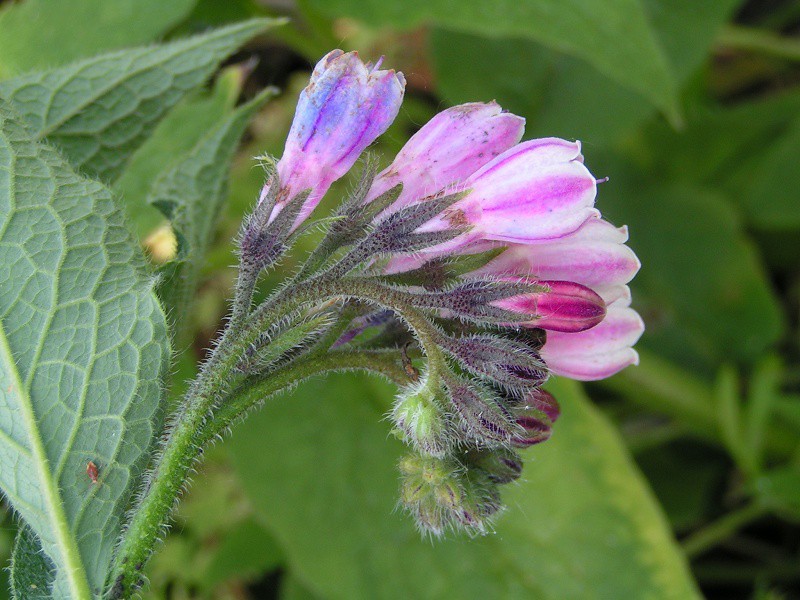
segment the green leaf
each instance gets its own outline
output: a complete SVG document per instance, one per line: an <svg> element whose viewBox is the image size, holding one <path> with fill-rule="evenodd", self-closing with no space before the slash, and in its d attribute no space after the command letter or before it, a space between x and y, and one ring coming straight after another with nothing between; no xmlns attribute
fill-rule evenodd
<svg viewBox="0 0 800 600"><path fill-rule="evenodd" d="M587 401L576 384L559 380L552 388L564 409L551 440L527 452L527 465L521 481L503 490L508 509L497 522L496 534L472 540L457 536L435 541L422 539L409 518L396 509L398 486L397 460L405 448L390 436L384 418L391 401L391 387L353 377L334 377L302 386L292 397L270 404L244 424L230 441L234 465L259 517L271 529L286 552L289 569L314 593L327 598L667 598L686 599L699 597L683 559L648 488L625 451L616 431Z"/></svg>
<svg viewBox="0 0 800 600"><path fill-rule="evenodd" d="M214 555L204 572L202 577L204 586L211 588L228 580L249 581L270 570L276 569L282 561L282 552L270 534L258 522L251 518L240 523L227 532L215 551Z"/></svg>
<svg viewBox="0 0 800 600"><path fill-rule="evenodd" d="M166 323L141 255L107 189L75 174L55 150L34 142L31 133L4 104L0 108L0 395L0 487L15 509L33 529L56 568L55 588L61 593L81 597L100 594L132 486L136 482L153 436L152 421L161 397L160 382L168 355ZM99 468L99 481L93 484L86 471L90 460Z"/></svg>
<svg viewBox="0 0 800 600"><path fill-rule="evenodd" d="M21 523L15 542L11 568L11 583L16 598L27 598L44 597L52 585L55 577L55 569L53 563L42 550L41 543L29 526Z"/></svg>
<svg viewBox="0 0 800 600"><path fill-rule="evenodd" d="M675 119L678 113L675 83L663 50L659 47L656 35L648 21L648 16L641 0L496 0L492 2L454 3L450 0L416 0L400 3L377 0L310 0L310 4L320 11L333 16L347 15L375 25L409 28L425 23L433 23L451 30L475 33L489 37L519 37L539 42L548 47L585 60L598 70L628 88L637 92Z"/></svg>
<svg viewBox="0 0 800 600"><path fill-rule="evenodd" d="M203 136L191 150L158 178L151 192L150 201L161 209L170 220L179 240L179 252L177 261L168 265L159 288L159 293L168 313L178 319L184 318L195 289L208 247L212 239L215 222L226 196L227 188L227 174L230 168L230 162L245 128L255 111L274 95L274 90L267 89L255 99L239 108L226 117Z"/></svg>
<svg viewBox="0 0 800 600"><path fill-rule="evenodd" d="M800 204L793 192L800 183L800 177L792 159L800 150L800 93L790 91L754 101L743 102L731 107L712 106L696 110L680 135L660 124L654 123L640 142L637 152L649 169L662 177L723 188L743 210L748 221L758 228L770 231L800 229Z"/></svg>
<svg viewBox="0 0 800 600"><path fill-rule="evenodd" d="M247 69L239 64L222 71L216 79L212 91L191 94L172 109L160 122L149 137L134 153L124 171L114 184L114 192L124 200L126 212L140 239L144 238L164 221L163 214L147 202L152 187L167 165L171 165L191 151L201 138L233 110L240 93Z"/></svg>
<svg viewBox="0 0 800 600"><path fill-rule="evenodd" d="M800 470L796 467L780 467L765 474L754 481L750 487L752 492L756 494L759 501L762 505L794 521L800 521Z"/></svg>
<svg viewBox="0 0 800 600"><path fill-rule="evenodd" d="M169 3L158 0L117 0L110 2L103 0L27 0L7 5L0 12L0 78L30 70L51 68L94 54L149 42L158 38L178 24L191 12L196 0L173 0Z"/></svg>
<svg viewBox="0 0 800 600"><path fill-rule="evenodd" d="M528 39L492 39L469 34L434 28L431 38L432 57L441 94L451 103L496 99L504 108L528 118L528 136L546 136L553 135L595 143L613 141L652 114L652 107L645 102L643 97L613 78L594 69L587 62L556 52ZM657 43L668 60L670 71L678 85L682 85L705 59L716 35L740 0L698 3L694 0L648 0L643 3ZM691 21L692 27L684 26Z"/></svg>
<svg viewBox="0 0 800 600"><path fill-rule="evenodd" d="M300 582L293 572L288 572L282 577L279 598L282 600L320 600L320 597L314 594L301 582Z"/></svg>
<svg viewBox="0 0 800 600"><path fill-rule="evenodd" d="M118 177L130 156L147 138L161 117L189 91L201 85L217 67L219 63L249 39L281 21L255 19L166 45L141 48L108 54L48 72L33 73L0 83L0 97L6 98L28 122L39 139L45 138L65 155L73 167L103 181L112 181Z"/></svg>

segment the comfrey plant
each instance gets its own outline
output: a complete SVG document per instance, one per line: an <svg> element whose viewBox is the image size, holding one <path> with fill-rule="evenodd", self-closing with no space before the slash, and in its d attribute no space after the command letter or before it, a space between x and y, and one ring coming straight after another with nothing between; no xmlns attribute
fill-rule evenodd
<svg viewBox="0 0 800 600"><path fill-rule="evenodd" d="M393 380L400 388L390 415L394 433L408 445L408 455L400 461L400 502L424 533L438 535L453 529L482 534L502 507L499 487L520 477L523 465L518 450L547 440L560 413L556 399L541 387L552 373L586 381L604 378L638 361L633 347L644 329L626 286L641 265L626 244L627 231L604 221L594 205L598 181L584 165L579 143L550 138L520 142L525 121L493 104L470 103L445 110L422 127L383 171L370 156L363 158L359 182L328 218L313 221L311 215L332 184L350 171L369 145L388 128L399 111L406 84L402 74L362 62L357 54L335 50L320 60L300 98L282 158L265 160L268 177L253 212L243 224L239 239L240 262L231 315L214 348L168 425L116 547L98 551L93 528L73 546L63 527L52 529L21 501L16 504L23 518L33 523L38 542L59 569L51 588L75 597L102 594L112 598L130 597L143 583L142 571L202 450L266 398L316 374L350 369L372 372ZM256 303L259 279L312 227L323 228L322 238L291 277ZM111 478L130 471L116 470L86 450L67 471L88 473L90 489L79 494L110 508ZM97 566L85 583L78 576L78 557L95 557ZM109 394L119 393L125 378L106 384ZM162 327L140 336L148 348ZM104 539L113 539L117 521L110 520ZM41 153L41 161L58 162L56 154ZM43 498L59 494L55 483ZM35 156L26 145L19 156ZM71 516L53 513L66 524ZM20 127L12 135L27 139Z"/></svg>

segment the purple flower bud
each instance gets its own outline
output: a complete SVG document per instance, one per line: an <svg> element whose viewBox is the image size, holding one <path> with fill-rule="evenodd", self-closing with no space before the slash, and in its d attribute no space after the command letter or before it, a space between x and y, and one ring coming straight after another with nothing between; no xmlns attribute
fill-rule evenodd
<svg viewBox="0 0 800 600"><path fill-rule="evenodd" d="M609 305L605 319L594 328L576 333L549 332L541 353L548 366L554 373L579 380L596 380L608 377L628 366L638 364L638 355L633 347L644 331L644 324L639 314L628 306L629 298L622 298Z"/></svg>
<svg viewBox="0 0 800 600"><path fill-rule="evenodd" d="M286 143L284 153L277 165L277 175L282 187L281 196L272 214L273 219L286 202L304 190L311 189L310 194L298 216L295 226L304 220L316 206L332 183L348 172L364 149L386 130L396 116L402 100L405 84L403 75L392 70L379 70L363 63L356 52L345 53L334 49L315 66L309 85L301 93L292 125ZM266 197L266 185L261 197Z"/></svg>
<svg viewBox="0 0 800 600"><path fill-rule="evenodd" d="M529 394L525 400L525 404L542 413L549 419L551 423L555 423L560 415L560 408L558 402L553 395L546 391L541 389L537 389Z"/></svg>
<svg viewBox="0 0 800 600"><path fill-rule="evenodd" d="M560 412L557 402L553 396L544 390L538 389L531 392L526 398L523 405L515 407L511 410L521 431L512 438L512 446L523 448L546 441L552 433L552 426L559 416Z"/></svg>
<svg viewBox="0 0 800 600"><path fill-rule="evenodd" d="M497 103L469 103L450 108L436 115L427 123L406 143L390 166L377 176L367 198L369 202L399 183L404 184L401 194L392 206L392 211L429 196L466 179L481 167L519 142L524 129L524 119L510 113L504 112Z"/></svg>
<svg viewBox="0 0 800 600"><path fill-rule="evenodd" d="M521 324L559 332L576 332L590 329L602 321L606 313L606 305L602 298L588 287L569 281L535 281L537 285L547 288L545 291L528 293L499 300L493 301L492 304L509 311L530 315L530 321Z"/></svg>

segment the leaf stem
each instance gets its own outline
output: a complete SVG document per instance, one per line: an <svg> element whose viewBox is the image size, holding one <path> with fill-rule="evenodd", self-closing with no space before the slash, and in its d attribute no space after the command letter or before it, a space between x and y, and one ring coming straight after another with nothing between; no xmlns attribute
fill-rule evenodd
<svg viewBox="0 0 800 600"><path fill-rule="evenodd" d="M640 405L649 410L671 417L686 427L687 433L724 445L710 385L664 359L646 351L640 351L641 362L639 366L625 370L611 378L597 384L614 391L630 401ZM773 423L764 437L764 449L768 455L783 457L791 455L797 448L797 435L779 423Z"/></svg>
<svg viewBox="0 0 800 600"><path fill-rule="evenodd" d="M793 61L800 61L800 41L779 35L768 30L730 25L723 29L717 40L720 46L736 49L751 51L782 59Z"/></svg>
<svg viewBox="0 0 800 600"><path fill-rule="evenodd" d="M761 504L753 503L727 514L688 537L682 544L685 553L690 559L701 555L725 540L743 527L760 518L768 512Z"/></svg>

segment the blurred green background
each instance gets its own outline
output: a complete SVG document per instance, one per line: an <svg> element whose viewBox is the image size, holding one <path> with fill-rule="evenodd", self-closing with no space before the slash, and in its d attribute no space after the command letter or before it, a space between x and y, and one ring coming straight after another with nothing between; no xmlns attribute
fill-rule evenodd
<svg viewBox="0 0 800 600"><path fill-rule="evenodd" d="M224 318L234 276L232 239L264 180L253 155L280 155L298 95L315 60L338 46L405 72L409 87L399 118L375 146L385 165L414 131L439 110L454 103L493 100L527 119L526 138L551 135L582 140L586 163L597 177L611 177L599 190L598 208L617 225L627 224L643 269L630 287L648 328L639 345L642 364L606 381L584 386L557 380L550 386L564 408L551 441L527 451L524 478L505 492L508 508L486 538L421 539L409 518L396 508L398 444L384 418L395 391L385 383L349 375L311 383L272 401L211 450L179 510L176 523L148 568L151 586L145 598L692 598L800 598L800 32L800 2L788 0L27 0L0 3L0 79L119 48L176 38L258 15L289 16L289 23L246 45L208 85L175 107L113 185L155 263L171 252L161 215L145 201L163 165L189 150L201 134L267 85L282 89L253 119L232 165L228 198L191 317L194 339L183 346L172 397L177 398ZM0 527L0 559L7 561L16 528L7 511ZM265 283L273 286L302 254L303 248ZM328 194L331 202L353 182L343 180Z"/></svg>

